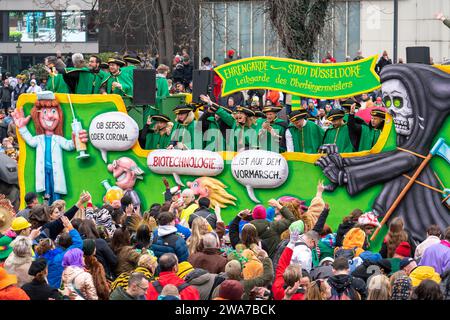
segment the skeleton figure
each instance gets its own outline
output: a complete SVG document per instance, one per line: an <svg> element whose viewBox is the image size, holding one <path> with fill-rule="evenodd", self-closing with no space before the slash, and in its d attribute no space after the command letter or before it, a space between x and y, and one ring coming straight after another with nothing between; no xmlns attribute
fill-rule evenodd
<svg viewBox="0 0 450 320"><path fill-rule="evenodd" d="M450 75L431 66L416 64L386 66L381 73L383 100L393 118L397 135L397 146L403 149L426 156L433 144L436 135L450 112ZM322 168L325 175L334 183L340 185L345 185L349 194L354 195L365 189L380 183L384 183L383 189L373 204L373 209L381 219L408 182L404 175L412 176L423 159L407 151L395 150L361 157L341 158L332 144L324 148L327 155L315 163ZM400 203L392 216L402 216L405 222L405 226L411 233L415 240L422 240L425 235L424 231L431 224L446 226L450 225L450 213L446 207L441 201L440 194L415 183ZM441 188L429 164L419 176L417 180L437 188Z"/></svg>

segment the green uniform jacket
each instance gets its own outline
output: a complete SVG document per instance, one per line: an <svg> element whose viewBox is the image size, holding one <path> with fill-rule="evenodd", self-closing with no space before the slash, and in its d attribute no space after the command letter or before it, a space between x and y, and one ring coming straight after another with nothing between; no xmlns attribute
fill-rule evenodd
<svg viewBox="0 0 450 320"><path fill-rule="evenodd" d="M176 141L177 142L181 142L186 145L187 149L194 149L194 142L194 138L196 134L201 136L201 133L196 132L197 123L194 119L193 121L186 125L180 123L176 121L172 129L170 141L172 142ZM201 150L202 145L196 147Z"/></svg>
<svg viewBox="0 0 450 320"><path fill-rule="evenodd" d="M222 133L220 129L219 123L216 121L214 116L211 116L206 119L208 129L204 135L204 149L208 146L210 146L206 149L211 150L212 145L215 149L211 151L217 151L217 152L226 150L226 137L223 137Z"/></svg>
<svg viewBox="0 0 450 320"><path fill-rule="evenodd" d="M107 73L101 70L97 73L93 72L87 67L81 68L65 68L66 74L69 74L75 72L79 73L78 81L75 88L75 94L99 94L101 85L104 80L108 75Z"/></svg>
<svg viewBox="0 0 450 320"><path fill-rule="evenodd" d="M156 132L152 132L147 134L146 139L145 149L149 150L156 149L165 149L169 146L171 138L169 135L165 134L161 135L160 133Z"/></svg>
<svg viewBox="0 0 450 320"><path fill-rule="evenodd" d="M348 124L349 132L352 137L353 134L355 142L359 140L358 149L358 151L370 150L374 146L378 139L381 132L381 130L373 128L369 125L362 119L356 116L350 115L348 118ZM355 147L357 142L354 143Z"/></svg>
<svg viewBox="0 0 450 320"><path fill-rule="evenodd" d="M338 148L339 153L343 153L354 152L354 148L350 139L349 132L347 124L345 124L337 129L331 126L325 132L322 144L336 144Z"/></svg>
<svg viewBox="0 0 450 320"><path fill-rule="evenodd" d="M295 125L291 123L288 128L289 131L292 137L294 148L294 152L317 153L319 148L322 143L324 133L323 129L313 122L307 120L306 124L302 129L298 129Z"/></svg>
<svg viewBox="0 0 450 320"><path fill-rule="evenodd" d="M216 113L230 128L231 126L232 135L228 141L234 144L231 147L228 143L227 148L228 151L237 151L245 146L245 149L256 149L258 144L258 140L257 136L258 128L255 124L249 127L243 126L237 123L233 116L221 108L219 108Z"/></svg>
<svg viewBox="0 0 450 320"><path fill-rule="evenodd" d="M57 74L55 75L50 75L46 86L46 90L49 90L55 93L70 93L69 87L67 85L63 78L62 74Z"/></svg>
<svg viewBox="0 0 450 320"><path fill-rule="evenodd" d="M169 89L167 80L165 77L156 75L156 84L157 88L156 97L156 106L158 110L161 110L162 100L163 100L170 95L169 93Z"/></svg>
<svg viewBox="0 0 450 320"><path fill-rule="evenodd" d="M103 81L101 86L105 88L106 92L109 94L118 94L122 96L123 97L132 98L133 94L133 81L132 77L129 76L129 73L118 71L120 72L116 75L109 74ZM117 82L121 84L122 85L122 89L117 88L117 86L113 91L112 88L112 84L113 82Z"/></svg>
<svg viewBox="0 0 450 320"><path fill-rule="evenodd" d="M281 153L286 151L286 146L285 135L287 123L281 119L277 118L270 124L273 129L279 137L274 136L262 128L263 123L267 121L267 120L263 118L258 118L256 125L259 130L258 131L259 148L265 150Z"/></svg>

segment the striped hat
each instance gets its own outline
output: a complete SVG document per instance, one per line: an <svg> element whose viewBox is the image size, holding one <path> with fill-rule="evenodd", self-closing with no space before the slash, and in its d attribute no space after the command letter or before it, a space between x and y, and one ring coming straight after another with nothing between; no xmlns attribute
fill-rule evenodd
<svg viewBox="0 0 450 320"><path fill-rule="evenodd" d="M345 112L342 110L336 109L332 109L334 110L331 110L327 117L327 120L331 121L340 119L344 117L345 116Z"/></svg>
<svg viewBox="0 0 450 320"><path fill-rule="evenodd" d="M291 122L295 122L301 119L305 119L308 115L306 109L302 108L299 109L294 111L289 114L289 119Z"/></svg>
<svg viewBox="0 0 450 320"><path fill-rule="evenodd" d="M188 261L184 261L180 263L179 263L178 267L177 276L183 279L192 271L194 270L194 267Z"/></svg>

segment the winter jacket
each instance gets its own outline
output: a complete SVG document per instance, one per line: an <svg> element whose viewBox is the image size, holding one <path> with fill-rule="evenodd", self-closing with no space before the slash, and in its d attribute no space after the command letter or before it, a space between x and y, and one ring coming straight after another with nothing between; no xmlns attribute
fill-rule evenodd
<svg viewBox="0 0 450 320"><path fill-rule="evenodd" d="M191 272L186 276L185 281L197 289L200 295L200 300L211 300L212 295L214 290L218 285L226 279L222 275L214 274L210 273L205 270L201 269L196 269Z"/></svg>
<svg viewBox="0 0 450 320"><path fill-rule="evenodd" d="M158 258L165 253L176 253L179 263L187 260L189 256L188 248L185 241L181 236L177 234L177 230L176 227L170 226L161 226L155 231L153 244L151 245L151 249Z"/></svg>
<svg viewBox="0 0 450 320"><path fill-rule="evenodd" d="M13 274L17 276L18 286L21 287L25 284L33 280L32 276L28 275L28 271L32 263L32 259L31 255L26 257L18 257L12 252L6 260L4 266L5 270L10 274Z"/></svg>
<svg viewBox="0 0 450 320"><path fill-rule="evenodd" d="M22 286L22 288L28 296L29 296L30 300L48 300L51 298L57 300L62 299L61 295L57 289L50 286L45 282L40 282L34 279L32 281Z"/></svg>
<svg viewBox="0 0 450 320"><path fill-rule="evenodd" d="M109 300L145 300L145 296L141 296L135 297L131 296L127 293L125 288L121 287L117 287L110 295Z"/></svg>
<svg viewBox="0 0 450 320"><path fill-rule="evenodd" d="M342 275L335 275L329 278L328 281L329 285L335 290L340 297L343 292L348 288L351 288L350 292L350 296L351 300L356 300L356 296L351 292L354 290L361 296L361 300L365 300L367 295L366 285L364 281L358 278L356 278L350 275L340 274Z"/></svg>
<svg viewBox="0 0 450 320"><path fill-rule="evenodd" d="M137 252L133 247L129 246L123 246L117 253L117 265L115 269L115 275L119 275L124 272L128 272L135 269L137 266L138 261L140 257L140 253Z"/></svg>
<svg viewBox="0 0 450 320"><path fill-rule="evenodd" d="M180 278L173 272L161 272L158 280L159 284L163 287L168 284L172 284L178 287L186 282ZM189 285L180 292L181 300L199 300L200 296L198 291L194 286ZM159 293L154 287L152 281L149 285L146 295L146 300L157 300Z"/></svg>
<svg viewBox="0 0 450 320"><path fill-rule="evenodd" d="M83 242L80 235L77 230L73 229L69 231L69 233L72 239L72 245L66 249L58 247L45 253L42 257L46 259L48 264L48 281L50 286L56 288L60 288L61 282L61 277L64 269L62 265L63 256L68 250L76 248L82 250L83 246Z"/></svg>
<svg viewBox="0 0 450 320"><path fill-rule="evenodd" d="M192 203L184 209L182 211L180 215L180 224L186 227L190 226L188 222L190 218L190 216L200 207L194 202Z"/></svg>
<svg viewBox="0 0 450 320"><path fill-rule="evenodd" d="M276 252L277 246L281 242L280 235L286 230L287 230L291 223L295 221L294 215L290 212L288 208L284 207L281 210L281 214L283 218L277 221L269 222L267 220L263 219L252 220L251 222L256 228L258 236L267 248L269 257L273 257Z"/></svg>
<svg viewBox="0 0 450 320"><path fill-rule="evenodd" d="M270 258L266 258L262 261L263 267L263 275L252 279L246 280L240 280L240 281L244 288L244 294L241 300L248 300L250 295L251 290L255 287L260 287L269 285L273 281L274 273L272 261ZM214 290L212 297L213 299L219 297L220 284Z"/></svg>
<svg viewBox="0 0 450 320"><path fill-rule="evenodd" d="M29 296L28 296L24 290L13 285L11 285L5 288L1 289L0 290L0 300L30 300Z"/></svg>
<svg viewBox="0 0 450 320"><path fill-rule="evenodd" d="M62 276L62 281L64 288L72 286L80 292L82 297L86 300L98 300L96 289L93 280L92 275L86 271L82 268L73 266L69 266L64 269Z"/></svg>
<svg viewBox="0 0 450 320"><path fill-rule="evenodd" d="M375 71L376 71L378 75L386 65L392 64L392 60L390 59L386 59L382 57L381 57L375 67Z"/></svg>
<svg viewBox="0 0 450 320"><path fill-rule="evenodd" d="M448 270L442 274L441 279L440 287L444 297L444 300L450 300L450 270Z"/></svg>
<svg viewBox="0 0 450 320"><path fill-rule="evenodd" d="M421 257L422 259L423 254L427 248L435 244L440 243L440 238L436 236L430 236L417 246L414 254L414 258L416 261L420 261Z"/></svg>
<svg viewBox="0 0 450 320"><path fill-rule="evenodd" d="M282 300L285 295L285 290L284 286L285 284L283 274L286 269L290 264L293 253L292 247L287 246L284 250L278 262L278 266L277 266L275 275L275 279L272 286L272 289L274 300ZM304 300L304 293L297 293L292 296L291 300Z"/></svg>
<svg viewBox="0 0 450 320"><path fill-rule="evenodd" d="M291 259L300 263L303 269L307 270L309 273L313 266L313 253L311 249L302 241L304 240L299 240L295 245Z"/></svg>
<svg viewBox="0 0 450 320"><path fill-rule="evenodd" d="M343 240L347 232L355 226L356 222L351 221L349 222L345 222L339 225L338 228L336 236L336 247L338 247L342 246Z"/></svg>
<svg viewBox="0 0 450 320"><path fill-rule="evenodd" d="M8 102L10 103L12 99L11 100L11 95L14 90L13 90L12 86L7 86L9 87L3 86L1 87L0 88L0 102ZM16 102L18 97L16 95Z"/></svg>
<svg viewBox="0 0 450 320"><path fill-rule="evenodd" d="M228 261L225 257L221 255L220 249L210 248L206 248L201 251L197 252L190 256L188 260L194 268L200 268L206 270L211 273L215 273L217 274L225 271L225 266Z"/></svg>
<svg viewBox="0 0 450 320"><path fill-rule="evenodd" d="M421 260L419 264L421 266L430 266L434 268L437 273L441 274L450 269L450 242L445 240L441 240L441 242L433 245L429 247L425 250Z"/></svg>
<svg viewBox="0 0 450 320"><path fill-rule="evenodd" d="M17 101L18 101L19 98L24 92L25 94L28 88L28 85L24 83L22 85L18 84L16 86L14 89L14 100Z"/></svg>
<svg viewBox="0 0 450 320"><path fill-rule="evenodd" d="M201 207L197 209L189 216L188 225L189 223L189 228L192 228L192 224L194 219L200 216L206 219L212 228L212 229L216 229L217 218L216 215L207 208L203 207Z"/></svg>
<svg viewBox="0 0 450 320"><path fill-rule="evenodd" d="M114 271L117 265L118 261L116 254L112 250L104 239L95 239L96 252L95 256L102 265L104 269L107 278L113 278Z"/></svg>

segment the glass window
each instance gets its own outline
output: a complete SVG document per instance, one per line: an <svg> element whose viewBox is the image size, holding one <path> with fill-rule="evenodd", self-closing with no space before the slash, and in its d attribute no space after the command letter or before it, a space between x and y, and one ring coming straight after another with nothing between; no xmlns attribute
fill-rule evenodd
<svg viewBox="0 0 450 320"><path fill-rule="evenodd" d="M238 3L232 3L228 2L227 5L227 14L226 47L227 50L232 49L236 51L238 51L239 46L238 41L238 32L239 28L238 23L239 25L238 16Z"/></svg>
<svg viewBox="0 0 450 320"><path fill-rule="evenodd" d="M339 62L345 61L346 51L346 39L347 27L346 2L336 2L335 4L334 19L335 23L334 24L335 29L334 36L334 58Z"/></svg>
<svg viewBox="0 0 450 320"><path fill-rule="evenodd" d="M263 21L264 15L264 7L263 3L253 3L252 8L253 17L252 22L252 56L260 56L264 55L264 19Z"/></svg>
<svg viewBox="0 0 450 320"><path fill-rule="evenodd" d="M214 6L214 18L213 16L214 22L214 60L216 60L218 64L222 64L224 61L226 48L225 47L226 28L225 27L225 3L215 3Z"/></svg>
<svg viewBox="0 0 450 320"><path fill-rule="evenodd" d="M211 16L212 8L211 3L206 3L201 5L201 28L200 33L201 39L201 58L205 57L209 57L211 60L214 59L212 49L212 21Z"/></svg>
<svg viewBox="0 0 450 320"><path fill-rule="evenodd" d="M86 40L87 22L85 13L80 11L67 11L62 13L62 42L85 42Z"/></svg>
<svg viewBox="0 0 450 320"><path fill-rule="evenodd" d="M352 59L356 56L357 52L360 48L360 2L348 2L348 21L350 22L348 26L348 54Z"/></svg>
<svg viewBox="0 0 450 320"><path fill-rule="evenodd" d="M87 30L87 41L97 41L98 39L99 26L98 19L99 19L97 11L86 12Z"/></svg>
<svg viewBox="0 0 450 320"><path fill-rule="evenodd" d="M240 27L239 38L239 45L240 47L238 53L242 58L246 58L251 57L251 34L250 36L251 28L251 2L239 2L239 23Z"/></svg>
<svg viewBox="0 0 450 320"><path fill-rule="evenodd" d="M9 12L9 41L18 41L19 39L23 42L55 42L56 38L55 19L55 12Z"/></svg>

